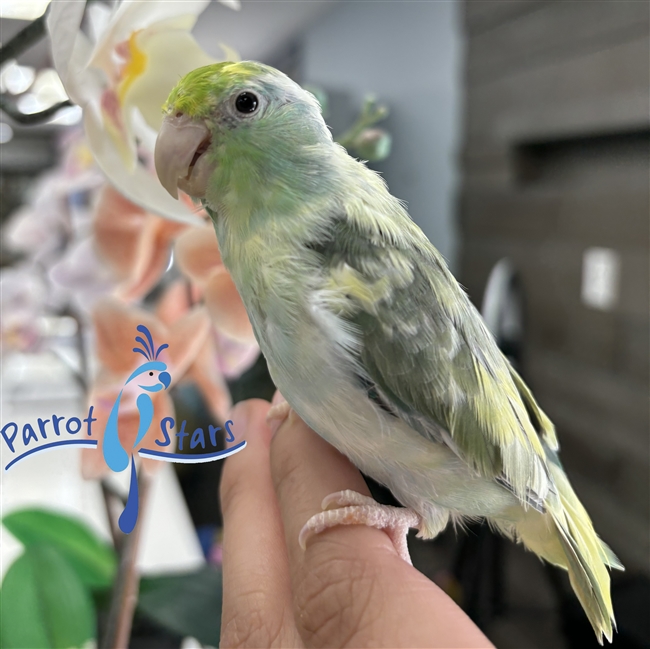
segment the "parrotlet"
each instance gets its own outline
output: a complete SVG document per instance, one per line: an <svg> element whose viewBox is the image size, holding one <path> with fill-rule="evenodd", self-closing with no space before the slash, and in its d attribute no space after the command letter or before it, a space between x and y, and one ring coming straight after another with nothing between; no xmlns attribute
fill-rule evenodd
<svg viewBox="0 0 650 649"><path fill-rule="evenodd" d="M155 166L162 185L176 198L179 189L202 201L213 220L223 260L238 289L274 381L292 409L323 438L348 457L363 472L389 488L404 508L387 508L358 493L344 492L326 498L322 511L305 524L300 540L304 546L310 535L340 524L369 524L387 530L400 554L409 561L405 532L416 526L421 538L432 539L448 525L480 518L550 563L568 570L570 581L600 641L611 638L614 623L608 568L623 568L609 547L599 539L559 460L555 429L521 378L503 356L478 313L436 249L409 216L402 202L390 194L382 178L333 141L315 97L276 69L254 62L225 63L200 68L186 75L172 91L163 109L165 116L155 149Z"/></svg>

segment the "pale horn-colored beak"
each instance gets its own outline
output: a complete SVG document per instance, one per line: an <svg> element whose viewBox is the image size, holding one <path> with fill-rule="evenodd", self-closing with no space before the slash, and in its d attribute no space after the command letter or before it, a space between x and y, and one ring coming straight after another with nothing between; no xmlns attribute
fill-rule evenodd
<svg viewBox="0 0 650 649"><path fill-rule="evenodd" d="M210 139L210 133L206 125L183 114L165 116L155 146L154 158L156 171L160 182L172 197L178 199L178 190L179 180L185 180L180 184L187 184L194 163L196 163L195 154L203 152L196 151Z"/></svg>

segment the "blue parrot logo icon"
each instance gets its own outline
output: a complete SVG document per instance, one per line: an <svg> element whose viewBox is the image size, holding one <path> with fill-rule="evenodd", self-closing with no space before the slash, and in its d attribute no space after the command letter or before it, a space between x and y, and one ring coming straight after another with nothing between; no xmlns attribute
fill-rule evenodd
<svg viewBox="0 0 650 649"><path fill-rule="evenodd" d="M150 330L145 325L137 325L136 330L142 334L135 337L137 345L133 350L147 359L131 373L113 403L104 429L103 446L103 456L108 467L114 472L123 472L131 464L130 483L127 501L119 520L119 528L127 534L133 531L137 522L139 509L139 491L135 454L149 460L177 463L192 464L221 460L243 450L248 443L242 439L235 444L234 421L227 420L220 426L196 427L192 434L186 431L187 421L183 419L174 435L178 441L178 452L171 451L172 439L169 433L177 427L174 418L168 415L158 422L162 439L155 439L155 448L137 448L151 427L154 415L154 407L151 394L168 389L171 383L171 377L166 364L159 359L160 353L170 345L162 344L156 350ZM98 439L89 439L93 436L92 424L98 420L93 414L94 406L89 404L88 415L85 419L74 416L64 417L53 414L51 419L38 418L37 423L26 422L22 424L22 447L18 446L19 424L11 421L0 428L0 439L4 441L11 458L4 468L5 472L18 462L39 452L61 447L82 446L89 448L98 448ZM118 432L120 408L125 390L124 404L133 392L137 393L136 404L138 419L138 427L132 449L125 449L120 441ZM218 434L222 429L229 446L221 450ZM189 437L189 452L183 452L183 440ZM82 429L84 423L87 437L74 438ZM206 442L212 447L206 450Z"/></svg>
<svg viewBox="0 0 650 649"><path fill-rule="evenodd" d="M131 533L137 521L139 505L138 482L135 462L133 451L141 441L149 429L153 419L154 409L150 394L169 388L171 377L164 362L158 360L160 353L169 346L165 343L156 349L149 329L143 325L138 325L136 329L146 337L136 336L135 341L142 346L133 348L134 352L141 354L146 358L145 362L135 369L126 381L125 386L137 380L137 387L144 391L137 398L136 403L139 416L139 424L133 448L128 453L121 444L118 433L118 418L123 389L119 393L112 408L105 428L103 446L103 456L110 469L116 472L122 472L131 462L131 473L129 493L124 510L119 519L119 527L125 533Z"/></svg>

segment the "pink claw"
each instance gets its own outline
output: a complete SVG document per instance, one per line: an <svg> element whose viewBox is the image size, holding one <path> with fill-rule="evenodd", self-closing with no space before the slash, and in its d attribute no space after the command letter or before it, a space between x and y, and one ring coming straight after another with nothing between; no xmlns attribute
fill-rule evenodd
<svg viewBox="0 0 650 649"><path fill-rule="evenodd" d="M300 547L305 551L308 540L315 535L333 527L341 525L365 525L380 529L387 533L400 557L412 566L406 539L409 528L420 528L422 524L422 519L417 513L410 509L381 505L369 497L350 490L346 490L328 495L322 502L322 512L311 517L300 531L299 538Z"/></svg>

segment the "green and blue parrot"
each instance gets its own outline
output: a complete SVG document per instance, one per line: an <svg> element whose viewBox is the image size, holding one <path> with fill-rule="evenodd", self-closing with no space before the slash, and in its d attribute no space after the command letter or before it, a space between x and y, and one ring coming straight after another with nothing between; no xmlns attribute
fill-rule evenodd
<svg viewBox="0 0 650 649"><path fill-rule="evenodd" d="M433 538L451 523L483 518L504 535L519 542L545 560L569 571L570 581L599 638L611 639L614 622L608 568L623 568L610 549L597 536L558 459L558 443L554 427L497 346L481 318L439 254L378 175L333 141L315 98L279 71L255 62L223 63L200 68L186 75L169 95L155 153L156 170L163 186L175 197L179 188L203 203L213 219L224 263L237 285L272 377L289 404L306 423L368 475L389 488L406 509L388 509L372 501L378 516L365 516L367 497L346 491L325 500L323 511L307 523L300 540L338 523L365 523L386 528L407 561L406 543L395 534L417 526L421 538Z"/></svg>

